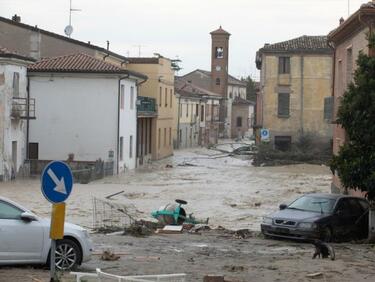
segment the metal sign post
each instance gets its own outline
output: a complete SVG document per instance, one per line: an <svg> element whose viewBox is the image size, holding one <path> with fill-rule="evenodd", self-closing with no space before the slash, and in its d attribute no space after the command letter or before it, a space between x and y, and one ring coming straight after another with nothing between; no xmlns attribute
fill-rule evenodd
<svg viewBox="0 0 375 282"><path fill-rule="evenodd" d="M59 161L55 161L48 164L45 168L41 176L42 192L45 198L52 203L52 210L50 230L51 245L50 258L50 281L53 282L58 281L56 274L55 256L56 250L56 240L63 239L64 235L65 209L66 206L64 202L69 196L72 190L73 182L72 173L68 165Z"/></svg>

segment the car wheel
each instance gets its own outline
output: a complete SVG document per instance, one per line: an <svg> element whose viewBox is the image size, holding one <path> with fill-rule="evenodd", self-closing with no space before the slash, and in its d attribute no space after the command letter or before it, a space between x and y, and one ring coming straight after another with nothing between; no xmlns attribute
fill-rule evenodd
<svg viewBox="0 0 375 282"><path fill-rule="evenodd" d="M333 239L333 233L331 228L329 227L324 227L321 232L320 235L322 241L327 242L331 242Z"/></svg>
<svg viewBox="0 0 375 282"><path fill-rule="evenodd" d="M55 259L55 263L56 269L64 271L70 270L74 270L79 264L81 260L81 256L82 256L80 249L76 242L70 239L63 239L57 241L56 244ZM48 262L50 259L49 257Z"/></svg>

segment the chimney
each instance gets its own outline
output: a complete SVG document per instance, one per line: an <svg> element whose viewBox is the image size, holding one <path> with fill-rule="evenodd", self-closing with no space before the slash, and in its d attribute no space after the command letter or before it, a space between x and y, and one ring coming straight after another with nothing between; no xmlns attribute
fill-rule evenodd
<svg viewBox="0 0 375 282"><path fill-rule="evenodd" d="M107 51L109 51L109 47L110 43L107 39Z"/></svg>
<svg viewBox="0 0 375 282"><path fill-rule="evenodd" d="M21 18L19 15L18 17L16 13L13 17L12 15L12 21L19 23L21 22Z"/></svg>
<svg viewBox="0 0 375 282"><path fill-rule="evenodd" d="M345 21L343 17L342 17L339 19L339 23L340 25ZM375 0L373 0L373 1L374 1Z"/></svg>

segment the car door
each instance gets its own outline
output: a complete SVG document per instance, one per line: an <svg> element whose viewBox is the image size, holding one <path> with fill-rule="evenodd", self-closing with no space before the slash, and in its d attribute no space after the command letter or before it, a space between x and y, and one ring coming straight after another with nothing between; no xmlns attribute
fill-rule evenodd
<svg viewBox="0 0 375 282"><path fill-rule="evenodd" d="M355 224L357 217L352 211L351 209L350 198L341 198L337 204L334 215L334 224L333 228L335 233L337 237L342 237L341 238L341 239L345 239L343 237L349 236L353 229L353 225Z"/></svg>
<svg viewBox="0 0 375 282"><path fill-rule="evenodd" d="M0 263L2 264L6 263L27 262L40 262L44 238L43 239L44 234L42 226L37 220L28 222L21 219L21 215L24 211L8 202L0 200Z"/></svg>

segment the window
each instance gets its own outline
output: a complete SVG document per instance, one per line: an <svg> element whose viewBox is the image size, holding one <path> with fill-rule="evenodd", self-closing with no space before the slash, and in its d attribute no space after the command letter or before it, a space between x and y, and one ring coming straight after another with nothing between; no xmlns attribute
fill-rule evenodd
<svg viewBox="0 0 375 282"><path fill-rule="evenodd" d="M24 212L14 206L9 204L2 201L0 201L0 219L20 219L21 215Z"/></svg>
<svg viewBox="0 0 375 282"><path fill-rule="evenodd" d="M131 86L130 91L130 109L134 109L134 88L135 87Z"/></svg>
<svg viewBox="0 0 375 282"><path fill-rule="evenodd" d="M171 128L169 128L169 146L171 146L172 142L172 135Z"/></svg>
<svg viewBox="0 0 375 282"><path fill-rule="evenodd" d="M289 117L290 107L290 94L288 93L279 93L278 96L278 116L281 117Z"/></svg>
<svg viewBox="0 0 375 282"><path fill-rule="evenodd" d="M324 120L331 121L333 118L333 96L329 96L331 97L325 97L324 100Z"/></svg>
<svg viewBox="0 0 375 282"><path fill-rule="evenodd" d="M237 127L242 127L242 117L237 117L236 124Z"/></svg>
<svg viewBox="0 0 375 282"><path fill-rule="evenodd" d="M275 143L275 149L282 151L289 151L291 147L291 136L275 136L274 145Z"/></svg>
<svg viewBox="0 0 375 282"><path fill-rule="evenodd" d="M232 98L233 96L232 92L229 93L229 98Z"/></svg>
<svg viewBox="0 0 375 282"><path fill-rule="evenodd" d="M348 85L351 81L352 83L353 75L353 55L352 48L348 48L347 51L346 65L347 63L346 76L347 83Z"/></svg>
<svg viewBox="0 0 375 282"><path fill-rule="evenodd" d="M201 119L200 119L202 123L204 120L204 105L201 105Z"/></svg>
<svg viewBox="0 0 375 282"><path fill-rule="evenodd" d="M290 57L279 57L279 74L289 74L290 72Z"/></svg>
<svg viewBox="0 0 375 282"><path fill-rule="evenodd" d="M166 128L164 128L164 147L165 147L167 143L167 139Z"/></svg>
<svg viewBox="0 0 375 282"><path fill-rule="evenodd" d="M174 90L170 89L170 108L172 108L172 103L173 95L173 91Z"/></svg>
<svg viewBox="0 0 375 282"><path fill-rule="evenodd" d="M182 141L182 129L180 129L179 132L179 143L183 142Z"/></svg>
<svg viewBox="0 0 375 282"><path fill-rule="evenodd" d="M19 97L19 74L18 72L14 72L13 75L13 96L15 97Z"/></svg>
<svg viewBox="0 0 375 282"><path fill-rule="evenodd" d="M123 159L123 137L120 137L119 151L120 155L120 161L124 160Z"/></svg>
<svg viewBox="0 0 375 282"><path fill-rule="evenodd" d="M33 160L37 160L38 158L38 143L29 143L29 154L28 158Z"/></svg>
<svg viewBox="0 0 375 282"><path fill-rule="evenodd" d="M168 96L167 98L168 92L167 94L168 90L169 89L165 88L165 107L169 106L168 105L167 101L168 103Z"/></svg>
<svg viewBox="0 0 375 282"><path fill-rule="evenodd" d="M180 111L180 117L182 117L182 104L179 105Z"/></svg>
<svg viewBox="0 0 375 282"><path fill-rule="evenodd" d="M158 131L158 147L160 150L161 146L161 128L159 128Z"/></svg>
<svg viewBox="0 0 375 282"><path fill-rule="evenodd" d="M162 103L162 87L160 87L159 92L159 107L161 107Z"/></svg>
<svg viewBox="0 0 375 282"><path fill-rule="evenodd" d="M130 135L129 142L129 158L132 158L133 156L133 137L134 136Z"/></svg>
<svg viewBox="0 0 375 282"><path fill-rule="evenodd" d="M216 85L220 85L220 78L216 78Z"/></svg>
<svg viewBox="0 0 375 282"><path fill-rule="evenodd" d="M224 56L224 52L223 47L216 47L215 52L215 57L219 59L223 58Z"/></svg>
<svg viewBox="0 0 375 282"><path fill-rule="evenodd" d="M120 96L120 108L123 109L124 109L124 85L121 85Z"/></svg>
<svg viewBox="0 0 375 282"><path fill-rule="evenodd" d="M188 117L189 111L189 107L188 109L189 105L190 104L186 103L186 117Z"/></svg>
<svg viewBox="0 0 375 282"><path fill-rule="evenodd" d="M195 112L195 116L198 116L199 112L199 106L200 105L196 104Z"/></svg>

